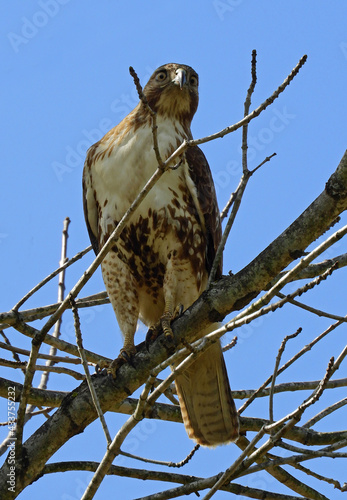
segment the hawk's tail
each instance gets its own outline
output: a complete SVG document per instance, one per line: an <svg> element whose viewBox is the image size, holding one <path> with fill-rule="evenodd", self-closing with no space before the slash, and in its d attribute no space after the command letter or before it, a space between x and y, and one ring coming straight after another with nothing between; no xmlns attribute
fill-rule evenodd
<svg viewBox="0 0 347 500"><path fill-rule="evenodd" d="M232 398L226 368L220 343L216 342L203 353L181 374L176 377L176 387L179 399L184 424L189 437L204 446L212 447L234 441L239 437L239 420L234 402Z"/></svg>

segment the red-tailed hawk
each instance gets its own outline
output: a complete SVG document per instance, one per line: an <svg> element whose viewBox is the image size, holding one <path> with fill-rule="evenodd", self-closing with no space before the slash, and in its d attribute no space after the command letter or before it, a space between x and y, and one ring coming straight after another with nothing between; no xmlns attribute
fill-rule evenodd
<svg viewBox="0 0 347 500"><path fill-rule="evenodd" d="M187 148L180 167L167 170L141 204L101 264L104 282L124 338L123 350L129 357L135 353L134 336L139 317L147 326L156 325L160 320L167 333L169 323L178 307L188 308L204 291L221 235L219 212L211 172L205 156L198 147ZM97 254L119 221L158 166L153 147L151 114L141 100L131 113L88 150L83 173L84 206L86 222L93 247ZM184 423L189 437L206 447L234 441L238 436L238 417L232 397L220 344L216 342L182 374L177 377L176 384ZM164 161L186 139L192 139L190 125L198 105L198 75L190 66L173 63L158 67L143 90L149 106L156 114L159 151ZM207 331L203 331L200 336L212 331L212 327ZM221 266L217 274L221 275Z"/></svg>

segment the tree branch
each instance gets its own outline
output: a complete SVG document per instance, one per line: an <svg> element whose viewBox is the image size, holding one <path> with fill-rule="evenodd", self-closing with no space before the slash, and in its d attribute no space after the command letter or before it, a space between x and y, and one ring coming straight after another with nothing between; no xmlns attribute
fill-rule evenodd
<svg viewBox="0 0 347 500"><path fill-rule="evenodd" d="M154 471L143 469L130 468L112 465L108 471L108 475L113 475L144 480L151 480L191 485L189 489L185 493L181 491L181 494L186 494L202 489L202 485L205 489L213 482L214 478L207 480L203 478L190 475L189 476L170 472ZM221 489L232 493L236 495L242 495L250 498L272 500L300 500L302 497L265 492L269 494L264 498L264 491L259 489L251 488L233 483L222 487ZM47 474L59 472L74 471L88 471L95 472L98 466L98 462L84 461L71 461L67 462L51 463L45 466L42 473ZM174 490L167 490L161 498L173 498L173 496L167 496L169 492ZM153 500L158 497L151 495L148 497L143 497L149 500Z"/></svg>

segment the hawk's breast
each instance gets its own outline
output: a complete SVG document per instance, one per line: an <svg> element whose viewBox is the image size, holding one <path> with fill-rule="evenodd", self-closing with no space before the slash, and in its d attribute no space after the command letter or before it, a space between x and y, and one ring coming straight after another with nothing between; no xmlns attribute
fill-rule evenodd
<svg viewBox="0 0 347 500"><path fill-rule="evenodd" d="M193 278L196 296L191 301L195 300L205 284L206 273L205 262L206 242L203 217L200 212L196 189L190 175L188 163L184 160L179 167L166 171L141 203L112 249L121 261L128 266L140 289L157 300L170 259L174 258L182 263L182 283ZM152 129L147 124L139 127L134 134L131 129L120 137L99 145L100 151L94 153L94 161L91 167L92 186L98 212L98 231L99 246L103 245L126 211L157 168L157 163L153 147ZM170 120L160 120L158 124L158 142L161 156L164 160L180 145L186 136L179 123L174 123Z"/></svg>

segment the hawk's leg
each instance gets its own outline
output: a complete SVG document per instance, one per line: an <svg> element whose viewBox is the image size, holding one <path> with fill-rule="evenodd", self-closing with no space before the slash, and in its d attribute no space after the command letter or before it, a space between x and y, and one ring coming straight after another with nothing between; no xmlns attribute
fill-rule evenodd
<svg viewBox="0 0 347 500"><path fill-rule="evenodd" d="M171 321L173 320L176 303L177 281L176 268L173 256L167 261L167 264L163 283L164 303L164 310L163 314L160 319L161 326L166 337L171 341L173 337L173 333L171 327Z"/></svg>
<svg viewBox="0 0 347 500"><path fill-rule="evenodd" d="M165 306L164 308L164 312L160 319L160 323L165 336L168 340L172 341L173 337L173 333L171 327L171 322L183 312L183 305L178 303L177 296L178 287L179 265L176 261L175 257L171 257L167 264L163 285L164 299Z"/></svg>
<svg viewBox="0 0 347 500"><path fill-rule="evenodd" d="M171 341L173 337L173 333L171 327L171 322L173 319L173 305L172 300L169 300L169 301L165 303L165 309L164 313L161 318L160 322L165 336Z"/></svg>
<svg viewBox="0 0 347 500"><path fill-rule="evenodd" d="M178 317L182 315L184 308L183 304L178 304L173 310L172 304L168 303L170 304L166 304L166 307L163 315L160 320L160 324L159 324L167 338L172 339L173 335L173 333L171 327L171 323Z"/></svg>
<svg viewBox="0 0 347 500"><path fill-rule="evenodd" d="M118 357L111 364L108 371L114 376L118 368L125 362L131 362L131 358L136 352L134 339L139 313L139 300L136 286L136 282L127 266L117 257L116 253L111 250L102 263L102 272L108 295L116 315L119 326L124 338L123 346Z"/></svg>
<svg viewBox="0 0 347 500"><path fill-rule="evenodd" d="M166 337L170 340L172 340L173 334L171 327L171 322L178 317L182 315L184 308L182 304L179 304L174 310L173 314L169 313L164 313L159 322L149 328L145 340L145 344L148 351L150 343L155 341L159 334L163 331Z"/></svg>
<svg viewBox="0 0 347 500"><path fill-rule="evenodd" d="M178 296L177 291L179 282L177 277L181 270L179 263L174 257L171 257L167 263L163 284L164 304L164 310L158 322L150 327L146 336L146 347L149 348L149 344L155 340L161 331L163 331L166 338L171 342L173 338L173 333L171 327L171 322L183 313L184 308L182 304L178 303L177 296Z"/></svg>

